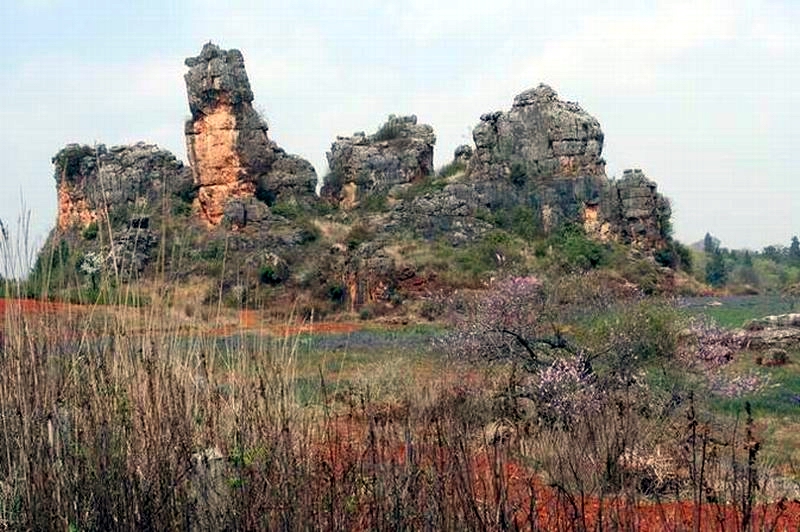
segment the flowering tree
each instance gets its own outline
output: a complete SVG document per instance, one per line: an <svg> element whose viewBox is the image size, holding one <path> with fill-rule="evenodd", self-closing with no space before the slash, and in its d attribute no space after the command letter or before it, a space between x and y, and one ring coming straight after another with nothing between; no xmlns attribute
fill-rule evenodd
<svg viewBox="0 0 800 532"><path fill-rule="evenodd" d="M495 282L488 294L462 301L462 310L456 319L455 334L447 339L447 348L455 354L489 361L508 360L520 364L530 372L535 372L548 364L549 354L556 350L575 355L579 354L577 348L568 341L553 316L549 313L547 296L541 283L535 277L517 277Z"/></svg>

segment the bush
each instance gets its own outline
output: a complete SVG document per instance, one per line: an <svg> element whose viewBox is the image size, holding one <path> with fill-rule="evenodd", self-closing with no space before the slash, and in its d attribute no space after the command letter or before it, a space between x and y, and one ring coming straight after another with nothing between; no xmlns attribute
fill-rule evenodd
<svg viewBox="0 0 800 532"><path fill-rule="evenodd" d="M542 225L540 216L533 208L525 206L519 206L509 209L502 209L495 211L489 221L510 232L526 240L533 240L542 236Z"/></svg>
<svg viewBox="0 0 800 532"><path fill-rule="evenodd" d="M329 300L337 304L341 304L345 301L347 293L345 285L340 284L329 284L326 291Z"/></svg>
<svg viewBox="0 0 800 532"><path fill-rule="evenodd" d="M98 225L96 221L92 221L82 232L82 237L86 240L93 240L97 238L99 230L98 229Z"/></svg>
<svg viewBox="0 0 800 532"><path fill-rule="evenodd" d="M372 239L374 232L366 224L358 222L352 226L346 237L346 245L349 250L354 250L360 246L363 243Z"/></svg>
<svg viewBox="0 0 800 532"><path fill-rule="evenodd" d="M263 284L271 285L272 286L280 284L284 280L274 266L267 265L262 267L259 272L259 281Z"/></svg>
<svg viewBox="0 0 800 532"><path fill-rule="evenodd" d="M387 120L372 137L372 140L377 141L383 141L394 140L400 136L404 128L404 123L401 117L397 117L394 115L390 115Z"/></svg>
<svg viewBox="0 0 800 532"><path fill-rule="evenodd" d="M465 171L467 166L465 162L459 161L454 161L442 167L437 174L440 178L444 179L448 178Z"/></svg>
<svg viewBox="0 0 800 532"><path fill-rule="evenodd" d="M610 250L605 246L587 236L581 226L574 224L564 224L557 232L547 239L546 244L551 247L556 255L556 259L560 261L563 269L570 270L580 270L584 271L601 266L606 264L611 254Z"/></svg>

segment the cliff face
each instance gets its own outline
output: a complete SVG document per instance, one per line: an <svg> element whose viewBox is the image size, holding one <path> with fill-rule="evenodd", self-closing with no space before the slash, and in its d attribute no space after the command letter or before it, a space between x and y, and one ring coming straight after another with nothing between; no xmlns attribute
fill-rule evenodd
<svg viewBox="0 0 800 532"><path fill-rule="evenodd" d="M598 226L601 239L606 232L615 235L621 241L643 250L653 250L664 246L670 232L671 207L668 200L658 193L656 183L648 179L640 169L624 170L622 179L611 181L606 188L600 208L601 217L608 229Z"/></svg>
<svg viewBox="0 0 800 532"><path fill-rule="evenodd" d="M187 59L185 63L189 68L185 78L192 117L185 126L188 158L197 188L196 206L202 220L210 226L217 226L224 217L226 203L231 200L242 200L256 196L269 205L277 201L313 201L315 197L316 174L310 163L294 156L288 155L267 137L268 126L252 107L253 95L245 69L243 55L237 50L226 51L208 42L199 56Z"/></svg>
<svg viewBox="0 0 800 532"><path fill-rule="evenodd" d="M603 177L605 163L601 158L604 136L598 121L586 112L577 104L559 100L556 92L545 84L515 96L511 110L482 115L480 124L472 131L476 149L470 161L470 174L483 179L504 177L514 173L513 180L551 180L555 178L572 178L582 176Z"/></svg>
<svg viewBox="0 0 800 532"><path fill-rule="evenodd" d="M95 147L75 144L68 145L53 157L58 198L58 211L57 226L59 230L83 229L107 215L114 220L125 221L136 213L147 214L160 209L160 201L165 193L173 193L186 185L191 178L188 169L170 153L153 145L138 143L134 145L108 148L102 144Z"/></svg>
<svg viewBox="0 0 800 532"><path fill-rule="evenodd" d="M516 96L510 111L485 114L472 132L476 148L469 159L465 181L470 184L482 206L491 210L524 207L530 208L537 213L538 222L542 231L547 234L564 223L579 221L586 206L597 203L607 182L604 171L605 163L601 156L604 136L598 121L576 104L559 100L554 90L544 84Z"/></svg>

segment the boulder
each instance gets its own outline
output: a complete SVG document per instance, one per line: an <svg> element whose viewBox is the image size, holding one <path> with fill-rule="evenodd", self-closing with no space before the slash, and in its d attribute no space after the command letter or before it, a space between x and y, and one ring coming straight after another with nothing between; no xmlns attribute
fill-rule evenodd
<svg viewBox="0 0 800 532"><path fill-rule="evenodd" d="M766 351L772 349L796 349L800 344L800 314L792 313L788 314L767 316L762 318L748 321L738 334L747 348L760 351Z"/></svg>

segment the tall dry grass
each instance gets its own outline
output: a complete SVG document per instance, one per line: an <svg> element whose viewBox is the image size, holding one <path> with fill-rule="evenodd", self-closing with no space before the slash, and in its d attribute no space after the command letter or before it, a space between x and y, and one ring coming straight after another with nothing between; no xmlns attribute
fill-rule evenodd
<svg viewBox="0 0 800 532"><path fill-rule="evenodd" d="M509 405L499 380L469 381L454 372L455 382L412 383L405 392L393 389L391 402L376 396L370 380L344 394L320 368L318 400L300 403L296 377L300 344L294 337L220 338L172 319L168 306L153 298L150 305L128 310L92 305L31 314L18 305L6 306L0 355L0 527L7 529L64 530L638 530L654 523L673 530L699 529L702 523L743 530L768 529L781 523L779 510L758 512L763 483L751 421L744 422L727 447L697 414L680 411L678 428L660 426L618 400L566 427L541 427L522 414L525 405ZM664 470L652 460L658 444L684 445ZM22 295L18 284L6 280L6 291Z"/></svg>

